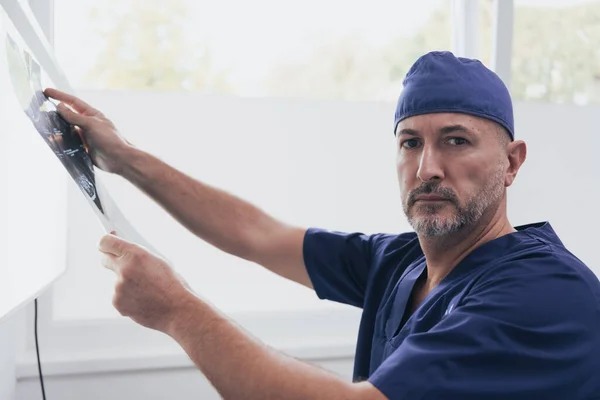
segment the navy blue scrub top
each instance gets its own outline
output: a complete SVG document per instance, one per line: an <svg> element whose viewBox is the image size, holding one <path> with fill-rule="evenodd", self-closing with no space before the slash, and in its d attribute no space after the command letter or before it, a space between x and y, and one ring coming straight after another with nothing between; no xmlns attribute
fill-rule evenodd
<svg viewBox="0 0 600 400"><path fill-rule="evenodd" d="M517 231L489 242L475 249L432 291L414 313L404 322L403 317L414 284L426 270L426 263L415 233L366 235L361 233L347 233L311 228L305 234L303 253L308 272L318 297L363 308L356 349L354 381L368 380L390 399L528 399L586 399L600 397L600 281L589 268L566 249L548 222L516 227Z"/></svg>

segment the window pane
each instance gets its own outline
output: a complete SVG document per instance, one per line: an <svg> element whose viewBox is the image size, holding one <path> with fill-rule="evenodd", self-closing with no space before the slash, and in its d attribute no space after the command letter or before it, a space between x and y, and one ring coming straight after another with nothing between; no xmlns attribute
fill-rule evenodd
<svg viewBox="0 0 600 400"><path fill-rule="evenodd" d="M494 38L493 33L493 27L495 15L495 9L494 4L495 0L478 0L478 44L479 60L486 66L491 67L493 46L492 46Z"/></svg>
<svg viewBox="0 0 600 400"><path fill-rule="evenodd" d="M515 99L557 103L600 104L600 1L564 0L515 0L515 15L511 90Z"/></svg>
<svg viewBox="0 0 600 400"><path fill-rule="evenodd" d="M307 0L300 2L226 0L222 1L175 0L156 2L140 0L55 0L55 44L58 59L74 86L80 89L96 89L178 91L184 90L252 96L296 96L316 98L395 100L401 88L402 78L414 60L425 51L451 49L450 0L401 1L375 0L368 2L350 2L343 0Z"/></svg>

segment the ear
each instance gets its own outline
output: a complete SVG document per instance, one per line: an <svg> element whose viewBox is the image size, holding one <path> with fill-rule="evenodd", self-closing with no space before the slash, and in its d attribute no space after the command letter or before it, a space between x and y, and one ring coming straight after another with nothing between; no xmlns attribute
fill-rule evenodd
<svg viewBox="0 0 600 400"><path fill-rule="evenodd" d="M507 147L507 154L509 163L509 167L506 172L505 177L505 187L511 186L514 181L516 177L517 173L524 162L526 158L527 149L526 145L524 141L519 140L509 143Z"/></svg>

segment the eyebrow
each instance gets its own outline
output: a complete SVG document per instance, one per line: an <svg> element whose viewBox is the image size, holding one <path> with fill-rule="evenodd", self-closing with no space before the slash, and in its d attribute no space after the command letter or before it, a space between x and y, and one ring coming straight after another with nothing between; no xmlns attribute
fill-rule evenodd
<svg viewBox="0 0 600 400"><path fill-rule="evenodd" d="M460 132L470 134L472 133L471 130L464 126L459 124L453 124L455 125L450 125L442 128L440 131L441 134L447 134L451 133Z"/></svg>
<svg viewBox="0 0 600 400"><path fill-rule="evenodd" d="M455 124L451 125L445 126L438 131L442 135L446 135L451 133L460 132L468 134L472 134L471 130L464 126L459 124ZM420 136L419 131L413 129L407 128L399 130L398 135Z"/></svg>

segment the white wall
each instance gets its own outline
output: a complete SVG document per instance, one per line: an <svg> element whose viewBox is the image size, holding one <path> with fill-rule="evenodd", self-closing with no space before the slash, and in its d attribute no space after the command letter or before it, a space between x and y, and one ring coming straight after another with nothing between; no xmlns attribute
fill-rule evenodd
<svg viewBox="0 0 600 400"><path fill-rule="evenodd" d="M85 97L115 119L126 136L193 175L237 192L290 221L312 223L331 229L403 231L407 226L400 216L399 197L393 164L392 133L393 103L207 98L198 95L116 94L91 94ZM148 332L121 324L109 310L112 282L99 267L94 246L99 232L92 214L85 211L74 191L70 197L68 274L54 287L55 320L41 333L42 350L46 363L49 399L109 399L218 398L210 386L182 355ZM600 197L596 174L600 169L600 159L596 153L600 140L595 131L600 121L599 108L534 104L516 104L516 136L529 142L529 155L514 187L509 190L510 216L514 225L549 219L568 247L595 271L600 274L600 256L594 251L596 239L594 227L600 220L596 210ZM216 293L215 288L204 290L213 270L221 290L244 295L217 299L227 311L239 311L250 321L255 317L244 308L244 301L266 311L268 307L286 313L276 302L285 298L291 323L301 323L298 312L318 314L322 304L332 316L343 315L346 309L309 300L301 289L286 291L287 284L268 276L268 284L259 286L263 277L256 268L213 253L167 218L164 213L122 182L110 182L126 213L156 245L167 254L202 293ZM352 367L352 346L336 353L327 350L333 343L354 341L356 333L353 317L341 318L339 327L329 325L325 313L306 324L303 330L277 341L278 320L274 317L268 324L248 323L251 331L267 326L272 335L259 334L278 349L296 348L293 355L328 368L350 379ZM19 400L39 399L39 386L30 348L28 354L19 354L17 396ZM215 268L231 269L228 281ZM248 287L242 292L231 289L242 282ZM268 292L271 298L254 298ZM59 334L61 341L50 338Z"/></svg>

